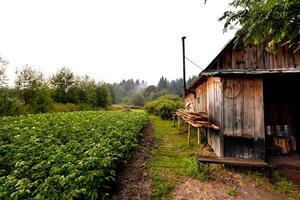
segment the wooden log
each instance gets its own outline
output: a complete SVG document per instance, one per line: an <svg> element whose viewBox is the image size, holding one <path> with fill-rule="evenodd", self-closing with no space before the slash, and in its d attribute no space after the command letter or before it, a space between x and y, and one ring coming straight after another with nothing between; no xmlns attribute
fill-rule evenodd
<svg viewBox="0 0 300 200"><path fill-rule="evenodd" d="M200 128L198 126L197 131L198 146L199 145L200 145L201 138L200 135Z"/></svg>
<svg viewBox="0 0 300 200"><path fill-rule="evenodd" d="M177 126L175 124L175 115L173 115L173 127Z"/></svg>
<svg viewBox="0 0 300 200"><path fill-rule="evenodd" d="M188 124L188 146L190 146L190 142L191 128L191 124Z"/></svg>

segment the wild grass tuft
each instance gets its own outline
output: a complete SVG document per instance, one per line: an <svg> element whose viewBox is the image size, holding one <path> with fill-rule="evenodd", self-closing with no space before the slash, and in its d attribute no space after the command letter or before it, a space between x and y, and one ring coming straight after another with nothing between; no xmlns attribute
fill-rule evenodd
<svg viewBox="0 0 300 200"><path fill-rule="evenodd" d="M163 197L168 197L169 193L170 194L174 187L171 183L166 180L161 179L157 174L156 174L152 176L152 191L151 198L154 199L161 199Z"/></svg>
<svg viewBox="0 0 300 200"><path fill-rule="evenodd" d="M188 160L187 165L186 171L188 175L194 178L196 178L204 181L213 180L214 178L213 174L213 170L209 165L201 163L196 159L198 158L193 158L195 159Z"/></svg>
<svg viewBox="0 0 300 200"><path fill-rule="evenodd" d="M237 196L237 192L235 188L228 188L226 191L227 194L232 197Z"/></svg>

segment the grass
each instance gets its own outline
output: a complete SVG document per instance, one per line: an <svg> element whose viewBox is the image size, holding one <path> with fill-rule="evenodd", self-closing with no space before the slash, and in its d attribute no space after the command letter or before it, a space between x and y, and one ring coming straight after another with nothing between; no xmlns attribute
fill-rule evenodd
<svg viewBox="0 0 300 200"><path fill-rule="evenodd" d="M153 183L152 184L152 199L159 199L163 197L167 199L171 199L170 194L173 189L177 185L181 183L185 180L190 176L194 176L196 177L200 176L197 170L198 166L195 157L196 153L200 150L201 146L197 144L197 137L195 137L195 133L192 134L191 143L189 147L186 134L177 134L177 128L173 127L172 121L166 120L162 120L158 117L154 116L148 116L153 123L154 132L156 140L158 144L158 148L153 153L153 162L151 163L150 170Z"/></svg>
<svg viewBox="0 0 300 200"><path fill-rule="evenodd" d="M202 163L199 163L196 158L194 159L193 159L188 162L187 161L186 171L188 175L194 178L204 181L214 180L214 176L213 174L214 168L210 166L206 165Z"/></svg>
<svg viewBox="0 0 300 200"><path fill-rule="evenodd" d="M156 150L152 151L153 161L149 166L152 180L152 199L171 199L171 193L176 186L181 184L190 177L205 181L210 180L214 180L214 175L218 174L222 176L222 173L229 173L231 169L224 168L220 165L212 165L208 166L197 162L196 157L203 147L202 145L197 145L197 139L196 132L192 131L190 147L188 145L187 138L187 134L177 134L177 127L173 127L173 122L169 120L162 120L158 117L154 116L149 116L149 120L153 122L154 133L158 147ZM256 186L263 185L271 190L287 194L290 199L300 199L300 191L291 181L287 180L279 175L278 171L274 171L270 177L263 171L248 172L248 178L254 181ZM228 195L233 197L237 195L237 190L233 187L224 190ZM244 177L246 178L246 173L245 172Z"/></svg>
<svg viewBox="0 0 300 200"><path fill-rule="evenodd" d="M299 200L300 198L300 191L298 187L292 182L281 176L277 170L272 170L271 175L268 175L263 171L250 172L249 175L256 183L256 185L262 185L274 191L279 191L279 192L287 194L289 199L292 200Z"/></svg>

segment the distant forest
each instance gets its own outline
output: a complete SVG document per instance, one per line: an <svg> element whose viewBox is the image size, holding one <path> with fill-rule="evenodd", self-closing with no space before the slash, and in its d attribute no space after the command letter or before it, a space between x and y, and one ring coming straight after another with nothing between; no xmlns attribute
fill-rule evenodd
<svg viewBox="0 0 300 200"><path fill-rule="evenodd" d="M7 85L8 80L6 76L6 67L9 63L0 57L0 116L13 115L18 115L34 113L61 112L83 110L110 109L113 104L130 105L142 107L147 102L155 100L164 95L169 95L182 96L183 92L183 79L169 80L165 77L161 77L157 85L152 85L148 86L146 82L142 80L123 80L119 83L113 83L97 82L87 76L79 76L75 74L69 69L65 67L62 68L48 78L44 77L43 73L30 66L26 65L17 71L13 87ZM191 77L188 82L191 82Z"/></svg>
<svg viewBox="0 0 300 200"><path fill-rule="evenodd" d="M161 96L166 95L177 95L181 97L183 94L183 79L181 78L169 81L166 77L162 76L158 81L157 85L149 85L144 81L130 79L126 80L122 80L121 82L112 84L107 84L111 92L112 98L112 102L115 104L136 104L132 101L137 98L143 98L146 100L154 100ZM188 84L197 76L193 76L188 79L187 84Z"/></svg>

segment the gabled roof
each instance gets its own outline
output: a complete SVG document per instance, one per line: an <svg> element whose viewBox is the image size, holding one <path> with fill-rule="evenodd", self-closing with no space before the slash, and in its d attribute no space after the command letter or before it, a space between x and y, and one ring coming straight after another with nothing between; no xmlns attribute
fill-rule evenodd
<svg viewBox="0 0 300 200"><path fill-rule="evenodd" d="M266 44L254 45L245 45L240 44L236 45L234 43L237 38L232 38L221 50L217 55L203 71L199 73L198 77L191 82L187 87L187 92L193 92L193 89L205 78L209 76L241 75L256 75L269 74L292 73L300 73L300 52L294 54L292 50L287 47L287 45L278 45L276 48L277 53L276 56L271 52L266 51Z"/></svg>
<svg viewBox="0 0 300 200"><path fill-rule="evenodd" d="M235 39L236 38L233 38L227 42L217 55L211 62L211 63L204 68L199 74L198 77L195 78L187 87L187 91L191 89L201 78L201 77L204 78L202 75L202 73L205 77L206 76L205 72L209 70L210 68L218 58L219 58L226 48L232 45Z"/></svg>

